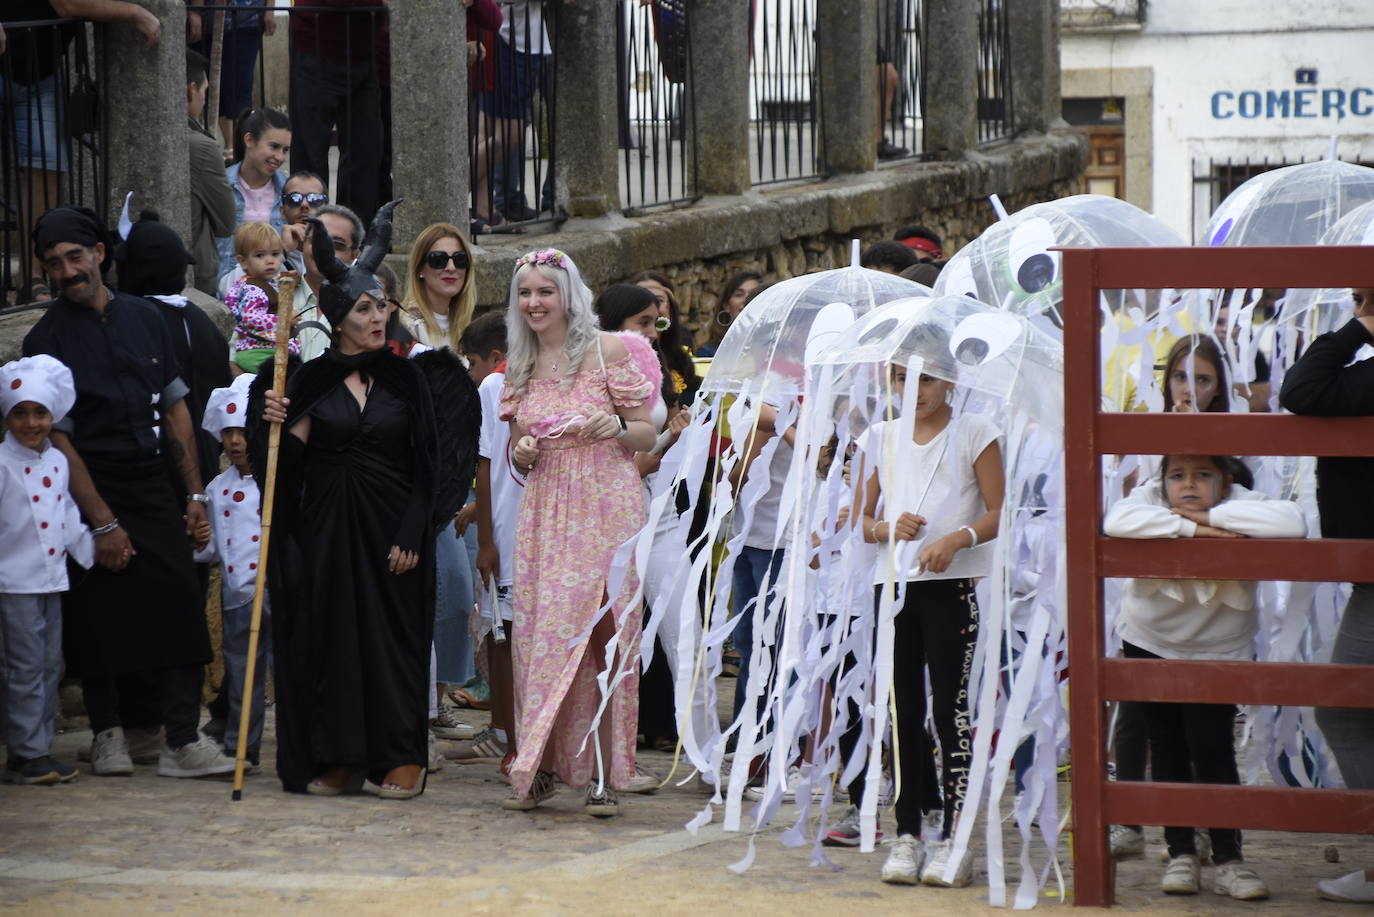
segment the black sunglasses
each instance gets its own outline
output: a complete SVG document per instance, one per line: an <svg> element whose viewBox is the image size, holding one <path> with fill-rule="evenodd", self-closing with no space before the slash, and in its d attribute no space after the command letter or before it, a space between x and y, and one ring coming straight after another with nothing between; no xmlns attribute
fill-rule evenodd
<svg viewBox="0 0 1374 917"><path fill-rule="evenodd" d="M283 195L283 201L288 205L292 207L299 207L304 202L309 203L312 207L321 205L327 203L328 199L327 194L315 192L310 193L296 192L290 192Z"/></svg>
<svg viewBox="0 0 1374 917"><path fill-rule="evenodd" d="M462 250L451 252L447 252L440 250L429 251L425 256L425 264L430 268L436 270L442 270L451 260L455 269L466 270L470 264L470 257L468 253Z"/></svg>

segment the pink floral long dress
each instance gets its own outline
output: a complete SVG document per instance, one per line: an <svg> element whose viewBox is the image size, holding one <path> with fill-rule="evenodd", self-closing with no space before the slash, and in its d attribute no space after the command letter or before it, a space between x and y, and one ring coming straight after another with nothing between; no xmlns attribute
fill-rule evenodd
<svg viewBox="0 0 1374 917"><path fill-rule="evenodd" d="M526 795L549 746L555 774L568 786L581 787L596 778L594 741L582 748L601 698L595 657L588 650L589 639L568 645L593 627L603 602L609 567L616 548L642 528L645 518L642 488L631 456L616 439L590 441L571 432L539 440L540 454L527 480L517 524L514 562L512 648L518 754L509 772L513 789ZM506 388L501 399L502 419L514 418L526 429L570 416L643 405L653 395L652 385L630 356L581 371L568 391L559 379L531 379L523 395ZM611 747L603 750L607 783L621 789L633 778L638 709L638 669L618 686L604 715L611 728ZM629 615L617 650L621 655L634 651L640 640L640 615ZM613 609L622 610L635 590L637 578L629 575Z"/></svg>

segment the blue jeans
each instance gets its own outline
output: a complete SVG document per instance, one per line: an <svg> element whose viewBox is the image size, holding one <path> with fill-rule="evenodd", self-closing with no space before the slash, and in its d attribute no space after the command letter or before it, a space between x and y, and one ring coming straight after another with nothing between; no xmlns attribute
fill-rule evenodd
<svg viewBox="0 0 1374 917"><path fill-rule="evenodd" d="M1323 707L1315 711L1317 721L1332 751L1347 787L1351 789L1374 789L1374 710L1366 708L1345 708ZM1331 658L1331 663L1368 665L1374 664L1374 584L1355 584L1342 617Z"/></svg>
<svg viewBox="0 0 1374 917"><path fill-rule="evenodd" d="M736 681L732 718L737 720L745 698L750 673L755 614L767 601L756 602L766 574L770 584L770 595L775 592L784 554L782 549L768 549L743 546L735 562L732 581L732 605L737 621L733 634L733 644L741 660Z"/></svg>
<svg viewBox="0 0 1374 917"><path fill-rule="evenodd" d="M67 139L65 135L66 101L59 97L61 92L58 75L54 74L31 85L0 79L0 121L13 132L19 161L24 168L66 172L68 165Z"/></svg>
<svg viewBox="0 0 1374 917"><path fill-rule="evenodd" d="M446 684L461 685L470 679L474 672L473 649L468 626L469 616L474 603L474 575L476 540L474 527L470 526L462 539L455 535L452 525L447 525L436 538L436 574L437 582L434 635L433 639L436 656L436 676L438 681Z"/></svg>
<svg viewBox="0 0 1374 917"><path fill-rule="evenodd" d="M60 594L0 594L0 741L5 742L10 760L27 760L48 755L51 750L62 665L62 619Z"/></svg>

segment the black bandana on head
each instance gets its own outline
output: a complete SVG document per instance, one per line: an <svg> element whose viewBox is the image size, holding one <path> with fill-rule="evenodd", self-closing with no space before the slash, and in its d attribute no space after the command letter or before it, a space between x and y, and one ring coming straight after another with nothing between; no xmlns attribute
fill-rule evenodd
<svg viewBox="0 0 1374 917"><path fill-rule="evenodd" d="M129 231L127 239L117 247L116 260L119 270L119 290L140 296L167 295L179 294L185 286L186 267L195 262L176 231L169 226L158 221L156 217L145 212Z"/></svg>
<svg viewBox="0 0 1374 917"><path fill-rule="evenodd" d="M103 272L113 256L113 237L105 227L96 213L90 208L66 205L50 209L40 217L32 232L32 238L35 256L41 260L49 248L60 243L73 243L93 248L97 243L105 245L105 257L100 266Z"/></svg>
<svg viewBox="0 0 1374 917"><path fill-rule="evenodd" d="M402 200L394 200L382 206L374 218L363 253L351 267L333 255L333 242L327 230L319 219L311 217L305 220L312 225L312 255L319 271L325 280L318 295L319 307L333 328L337 328L360 297L368 293L381 299L381 283L373 273L389 250L392 233L392 213ZM330 253L330 257L321 257L324 252Z"/></svg>

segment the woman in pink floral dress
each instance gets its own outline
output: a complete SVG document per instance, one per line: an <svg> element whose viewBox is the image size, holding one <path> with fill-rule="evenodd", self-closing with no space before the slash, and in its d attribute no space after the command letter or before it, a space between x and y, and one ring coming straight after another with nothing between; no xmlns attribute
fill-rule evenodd
<svg viewBox="0 0 1374 917"><path fill-rule="evenodd" d="M518 754L510 768L512 791L505 808L530 810L554 794L554 775L571 787L587 786L586 812L600 817L617 814L616 789L633 779L638 697L637 667L617 686L601 718L595 740L587 740L602 696L596 676L610 667L618 670L639 644L639 615L622 613L637 584L628 577L609 614L601 614L609 567L616 548L639 530L645 520L642 490L631 456L650 448L656 438L648 407L655 388L620 338L598 331L591 295L570 258L554 249L528 253L517 262L506 319L509 345L501 417L511 421L515 464L530 473L520 508L515 549L512 641ZM623 627L609 660L605 647Z"/></svg>

